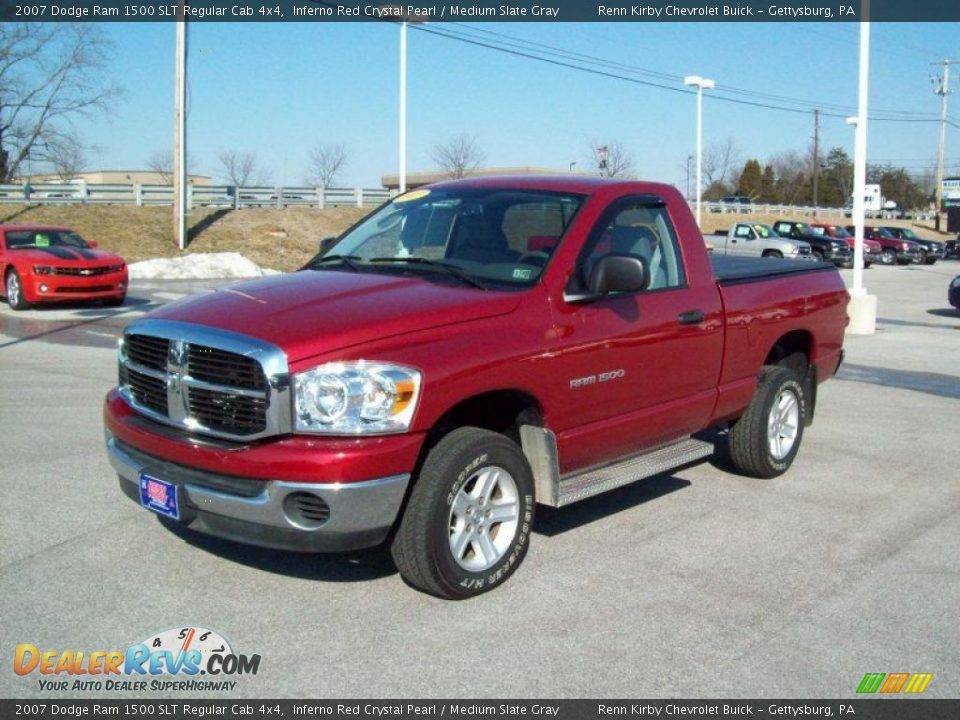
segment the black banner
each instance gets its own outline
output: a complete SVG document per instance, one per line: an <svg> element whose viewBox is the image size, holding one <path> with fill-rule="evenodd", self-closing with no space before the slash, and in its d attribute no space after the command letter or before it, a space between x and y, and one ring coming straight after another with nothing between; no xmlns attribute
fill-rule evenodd
<svg viewBox="0 0 960 720"><path fill-rule="evenodd" d="M435 720L441 718L472 720L483 718L538 718L566 720L613 718L814 718L849 718L857 720L956 720L960 715L960 700L931 700L891 698L864 700L590 700L186 700L149 700L135 701L113 700L0 700L0 716L7 720L14 718L79 718L123 717L135 720L142 718L266 718L375 718Z"/></svg>
<svg viewBox="0 0 960 720"><path fill-rule="evenodd" d="M643 0L635 3L628 0L547 0L539 1L465 0L461 2L445 2L441 0L416 0L412 2L376 2L352 0L263 0L244 2L233 0L189 0L184 7L185 19L191 22L215 21L220 22L350 22L354 21L471 22L525 21L554 22L856 22L866 19L876 22L960 22L960 3L955 0L920 0L913 2L898 0L745 0L740 1L696 0ZM174 0L0 0L0 21L48 22L53 21L171 21L180 18L181 6Z"/></svg>

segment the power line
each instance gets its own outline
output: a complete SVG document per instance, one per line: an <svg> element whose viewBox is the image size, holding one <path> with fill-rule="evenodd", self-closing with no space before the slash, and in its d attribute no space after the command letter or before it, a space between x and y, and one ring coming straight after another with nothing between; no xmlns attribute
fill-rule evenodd
<svg viewBox="0 0 960 720"><path fill-rule="evenodd" d="M446 28L428 27L413 24L412 28L420 32L523 58L599 76L686 95L694 95L693 91L659 82L628 76L610 69L603 69L583 63L631 67L604 60L577 59L567 52L553 47L549 53L522 45L524 41L512 42L508 45L496 41L469 35ZM708 100L805 115L811 111L806 108L792 107L757 101L711 94ZM882 117L872 114L869 120L883 122L939 122L936 117ZM848 118L848 113L822 111L821 116L843 119ZM557 55L561 52L567 53L563 57L570 57L570 61L553 59L543 54ZM748 93L753 91L731 89L736 92ZM582 58L593 57L578 53L573 53ZM788 99L792 102L811 103L795 99ZM492 31L483 31L487 34L503 35ZM680 77L661 73L666 78ZM845 107L826 103L830 107ZM533 45L545 45L541 43L529 43ZM654 76L653 71L645 71ZM960 126L951 123L955 128Z"/></svg>
<svg viewBox="0 0 960 720"><path fill-rule="evenodd" d="M449 37L467 42L477 39L463 33L470 33L497 38L487 42L496 42L514 49L526 50L591 64L598 64L608 68L617 69L631 73L679 83L682 79L682 75L667 73L570 50L547 44L515 37L504 33L455 22L447 25L455 25L464 29L459 32L443 28ZM827 108L848 114L855 111L852 106L761 92L733 86L723 85L714 92L738 95L772 101L806 105L812 108ZM938 119L935 113L899 110L884 110L879 108L874 110L875 120L881 115L899 117L906 121L918 118ZM796 108L781 107L780 109L798 112ZM722 99L713 94L713 99ZM833 117L842 117L834 113Z"/></svg>

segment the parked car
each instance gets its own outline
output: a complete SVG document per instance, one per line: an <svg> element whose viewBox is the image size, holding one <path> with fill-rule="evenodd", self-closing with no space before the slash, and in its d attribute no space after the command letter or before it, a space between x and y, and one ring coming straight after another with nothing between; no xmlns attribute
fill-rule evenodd
<svg viewBox="0 0 960 720"><path fill-rule="evenodd" d="M122 305L126 296L128 284L128 272L126 263L120 255L96 248L96 243L85 240L77 233L65 227L51 226L0 225L0 274L3 278L4 295L12 310L23 310L35 304L59 301L98 300L109 306Z"/></svg>
<svg viewBox="0 0 960 720"><path fill-rule="evenodd" d="M812 252L818 260L832 263L838 266L852 266L853 255L846 241L829 237L815 231L808 223L784 220L779 220L773 224L773 228L780 236L804 241L810 244Z"/></svg>
<svg viewBox="0 0 960 720"><path fill-rule="evenodd" d="M737 211L742 212L749 213L752 205L753 201L750 197L739 195L732 195L730 196L726 196L720 199L720 203L731 206L737 206L735 207L730 207L729 211L733 212Z"/></svg>
<svg viewBox="0 0 960 720"><path fill-rule="evenodd" d="M960 312L960 275L959 275L953 279L948 289L948 300L950 304Z"/></svg>
<svg viewBox="0 0 960 720"><path fill-rule="evenodd" d="M818 384L833 376L842 359L848 294L836 269L823 263L710 256L684 197L672 185L578 176L475 178L424 187L397 197L356 225L299 272L265 278L167 305L126 326L119 353L120 385L105 398L106 447L124 494L172 523L254 545L317 551L345 550L387 543L406 583L443 598L466 598L499 586L518 569L531 543L536 504L560 507L710 455L715 447L691 435L728 422L730 463L741 473L765 479L783 474L797 457L805 426L813 419Z"/></svg>
<svg viewBox="0 0 960 720"><path fill-rule="evenodd" d="M782 238L769 226L761 223L736 223L726 232L716 232L711 238L714 252L720 255L730 255L771 258L784 258L814 260L810 245L805 241Z"/></svg>
<svg viewBox="0 0 960 720"><path fill-rule="evenodd" d="M932 265L945 257L945 248L944 244L933 240L928 240L920 237L910 229L896 226L883 226L883 229L889 232L895 237L902 240L908 240L916 243L919 247L919 255L918 264L923 264Z"/></svg>
<svg viewBox="0 0 960 720"><path fill-rule="evenodd" d="M855 251L855 236L851 233L841 226L823 223L811 223L811 227L814 232L828 236L828 237L845 241L851 249L851 251ZM868 268L875 262L881 262L882 258L882 246L876 241L864 238L863 241L863 251L864 267Z"/></svg>
<svg viewBox="0 0 960 720"><path fill-rule="evenodd" d="M878 242L882 246L881 257L881 263L887 265L899 264L903 265L920 262L920 246L912 241L898 238L882 227L876 226L864 226L864 238ZM855 232L855 226L849 224L845 229L851 234Z"/></svg>

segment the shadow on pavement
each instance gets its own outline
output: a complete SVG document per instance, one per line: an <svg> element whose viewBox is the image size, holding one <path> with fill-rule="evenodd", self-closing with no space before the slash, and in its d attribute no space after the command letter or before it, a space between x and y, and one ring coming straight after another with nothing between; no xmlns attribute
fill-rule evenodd
<svg viewBox="0 0 960 720"><path fill-rule="evenodd" d="M960 377L945 374L917 371L900 370L851 364L843 364L836 377L839 381L851 381L909 390L941 397L960 399Z"/></svg>
<svg viewBox="0 0 960 720"><path fill-rule="evenodd" d="M158 517L159 522L169 531L188 544L227 560L263 571L303 579L330 582L362 582L395 575L397 571L387 550L382 547L348 553L334 554L299 553L265 548L224 540L197 532Z"/></svg>
<svg viewBox="0 0 960 720"><path fill-rule="evenodd" d="M562 508L552 508L538 505L534 528L534 533L550 537L575 529L581 526L631 509L641 504L652 501L689 486L690 482L676 477L671 474L664 474L645 479ZM679 468L671 471L676 472Z"/></svg>
<svg viewBox="0 0 960 720"><path fill-rule="evenodd" d="M928 314L940 317L944 317L957 320L960 320L960 311L956 308L939 308L933 309L926 310Z"/></svg>

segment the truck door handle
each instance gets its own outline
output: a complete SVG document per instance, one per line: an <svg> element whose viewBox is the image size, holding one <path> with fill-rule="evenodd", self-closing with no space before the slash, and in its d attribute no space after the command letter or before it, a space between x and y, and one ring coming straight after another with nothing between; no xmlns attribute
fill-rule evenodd
<svg viewBox="0 0 960 720"><path fill-rule="evenodd" d="M689 310L678 315L678 323L686 325L691 325L698 324L704 321L705 315L703 311L699 310Z"/></svg>

